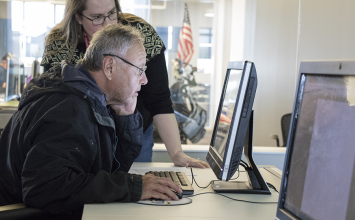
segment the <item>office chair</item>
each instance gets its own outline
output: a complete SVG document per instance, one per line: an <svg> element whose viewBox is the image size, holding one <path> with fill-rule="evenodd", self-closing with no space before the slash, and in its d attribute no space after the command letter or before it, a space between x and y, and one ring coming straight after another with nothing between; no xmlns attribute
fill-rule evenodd
<svg viewBox="0 0 355 220"><path fill-rule="evenodd" d="M13 204L4 206L0 206L0 219L13 220L64 220L62 219L69 220L78 220L82 218L82 213L83 209L76 210L68 214L53 214L34 208L29 207L27 206L23 203L19 203L17 204Z"/></svg>
<svg viewBox="0 0 355 220"><path fill-rule="evenodd" d="M50 217L47 214L40 210L33 208L28 207L23 203L19 203L17 204L8 205L4 206L0 206L0 219L14 220L41 219L46 219L46 217Z"/></svg>
<svg viewBox="0 0 355 220"><path fill-rule="evenodd" d="M289 130L291 118L291 113L290 113L283 115L281 118L281 129L283 141L283 143L282 147L286 147L287 143ZM278 135L272 135L271 138L276 140L276 143L277 147L280 147L279 139Z"/></svg>

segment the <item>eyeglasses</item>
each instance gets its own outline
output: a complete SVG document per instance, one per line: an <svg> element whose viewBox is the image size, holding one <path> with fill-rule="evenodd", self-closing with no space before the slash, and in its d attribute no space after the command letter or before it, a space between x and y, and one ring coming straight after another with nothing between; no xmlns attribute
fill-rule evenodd
<svg viewBox="0 0 355 220"><path fill-rule="evenodd" d="M108 54L103 54L103 56L111 56L116 57L120 59L124 62L132 66L137 68L138 70L139 68L140 76L144 73L142 72L145 72L147 68L147 66L142 67L144 68L140 68L131 63L124 59L116 55Z"/></svg>
<svg viewBox="0 0 355 220"><path fill-rule="evenodd" d="M107 19L114 21L112 20L117 20L117 12L115 12L117 11L113 12L107 16L100 16L102 15L95 17L97 18L92 19L88 17L87 17L81 13L80 14L84 17L91 21L94 26L102 25L105 21L106 18L109 18Z"/></svg>

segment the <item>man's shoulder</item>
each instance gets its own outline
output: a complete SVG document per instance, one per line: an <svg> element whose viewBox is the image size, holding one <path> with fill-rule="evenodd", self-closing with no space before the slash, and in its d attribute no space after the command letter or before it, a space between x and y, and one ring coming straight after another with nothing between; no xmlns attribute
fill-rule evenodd
<svg viewBox="0 0 355 220"><path fill-rule="evenodd" d="M56 93L49 94L45 97L37 104L32 105L33 107L42 109L46 113L42 117L46 118L50 117L50 118L59 116L64 117L67 119L80 116L86 117L91 114L90 112L92 111L90 105L84 98L77 95L73 93L66 93L54 92Z"/></svg>

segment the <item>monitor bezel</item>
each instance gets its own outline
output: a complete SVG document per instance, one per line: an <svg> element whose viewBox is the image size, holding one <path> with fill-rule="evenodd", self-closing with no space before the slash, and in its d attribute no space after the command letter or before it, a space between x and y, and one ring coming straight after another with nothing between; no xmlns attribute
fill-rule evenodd
<svg viewBox="0 0 355 220"><path fill-rule="evenodd" d="M209 149L209 153L215 155L214 159L217 163L218 169L213 169L218 179L228 181L230 176L230 163L232 162L231 158L233 153L233 150L235 146L237 133L241 122L240 120L242 113L242 108L243 108L249 81L253 67L253 63L248 61L240 61L238 62L229 62L228 65L226 74L221 95L220 99L213 132ZM233 112L232 120L233 124L231 124L230 130L227 139L226 147L223 159L213 147L214 145L214 141L218 127L220 116L223 106L223 102L225 97L225 93L227 88L227 83L229 80L230 72L233 70L242 70L241 83L239 87L238 92L236 99L236 107Z"/></svg>
<svg viewBox="0 0 355 220"><path fill-rule="evenodd" d="M276 216L276 219L282 220L291 219L299 219L296 216L284 207L286 195L287 187L287 182L289 174L290 168L290 164L292 156L295 133L297 126L299 109L302 103L302 100L300 100L300 96L303 95L303 91L302 78L306 75L332 75L351 76L355 76L355 60L327 60L323 61L304 61L300 63L299 72L292 113L287 143L287 147L284 164L283 173L280 188L280 192Z"/></svg>

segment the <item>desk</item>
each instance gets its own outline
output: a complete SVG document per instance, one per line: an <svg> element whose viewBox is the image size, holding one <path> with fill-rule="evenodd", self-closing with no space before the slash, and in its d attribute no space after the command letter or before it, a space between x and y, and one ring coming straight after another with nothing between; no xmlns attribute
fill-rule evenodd
<svg viewBox="0 0 355 220"><path fill-rule="evenodd" d="M190 198L194 201L190 204L178 206L160 206L144 205L133 203L119 203L97 204L91 204L85 205L82 220L108 220L112 219L149 220L163 219L166 220L185 220L210 219L208 220L235 219L271 220L275 219L278 199L279 194L270 188L272 195L231 194L225 194L228 196L237 199L253 201L270 202L276 202L271 204L254 204L230 200L221 196L214 194L206 194ZM196 180L200 186L206 186L212 180L216 179L214 174L211 169L200 169L194 168L193 170ZM134 163L132 168L137 168L150 167L153 169L157 167L173 167L173 163ZM206 192L213 192L212 188L200 189L193 183L195 194ZM240 172L240 176L238 180L246 182L247 178L244 172Z"/></svg>
<svg viewBox="0 0 355 220"><path fill-rule="evenodd" d="M286 151L286 147L280 147L258 146L253 146L253 159L256 164L262 164L273 165L279 169L283 171L284 160ZM182 145L183 152L194 158L198 158L201 160L206 161L206 157L209 149L209 145ZM155 143L153 149L153 153L152 162L159 162L170 163L172 162L164 144ZM244 161L246 160L243 153L242 158Z"/></svg>
<svg viewBox="0 0 355 220"><path fill-rule="evenodd" d="M17 110L17 108L19 101L7 101L9 102L1 103L0 104L0 133L1 135L1 130L5 128L6 125L12 116Z"/></svg>

